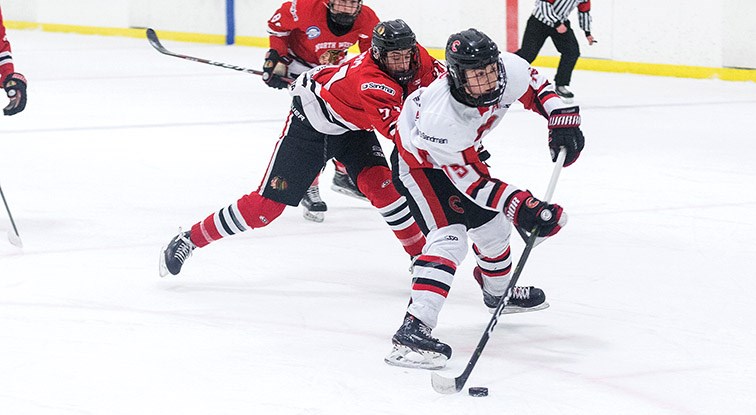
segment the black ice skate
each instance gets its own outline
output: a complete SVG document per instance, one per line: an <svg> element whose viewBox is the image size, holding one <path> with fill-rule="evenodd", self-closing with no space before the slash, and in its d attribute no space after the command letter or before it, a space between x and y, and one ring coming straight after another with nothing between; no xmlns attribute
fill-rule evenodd
<svg viewBox="0 0 756 415"><path fill-rule="evenodd" d="M333 179L331 187L332 190L345 195L353 197L358 199L367 201L367 198L358 188L347 173L341 172L336 169Z"/></svg>
<svg viewBox="0 0 756 415"><path fill-rule="evenodd" d="M527 312L541 310L549 307L549 303L545 299L545 293L540 289L532 286L526 287L515 286L512 291L511 297L500 314L509 314ZM476 266L473 272L474 277L482 289L484 302L492 314L494 313L502 296L495 296L484 289L480 268Z"/></svg>
<svg viewBox="0 0 756 415"><path fill-rule="evenodd" d="M574 94L565 86L556 86L555 89L556 94L566 103L572 103L574 98Z"/></svg>
<svg viewBox="0 0 756 415"><path fill-rule="evenodd" d="M181 232L171 240L167 246L163 248L160 257L160 262L159 273L162 278L169 274L175 275L179 274L184 263L189 256L191 256L192 252L196 247L194 243L190 239L190 231Z"/></svg>
<svg viewBox="0 0 756 415"><path fill-rule="evenodd" d="M431 336L431 328L407 312L402 325L392 338L393 350L384 360L387 364L404 367L428 369L439 369L445 367L447 360L452 356L452 350L450 346Z"/></svg>
<svg viewBox="0 0 756 415"><path fill-rule="evenodd" d="M327 204L321 199L318 186L314 185L309 187L302 199L299 205L303 206L303 215L305 219L316 222L324 222L324 212L327 211Z"/></svg>

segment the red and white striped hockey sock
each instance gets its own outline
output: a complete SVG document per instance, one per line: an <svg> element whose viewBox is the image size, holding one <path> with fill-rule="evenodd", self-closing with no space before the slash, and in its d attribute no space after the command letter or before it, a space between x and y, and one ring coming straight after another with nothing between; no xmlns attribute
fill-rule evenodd
<svg viewBox="0 0 756 415"><path fill-rule="evenodd" d="M375 166L364 170L359 174L357 184L360 190L379 211L384 219L401 243L405 251L412 257L420 255L425 244L425 238L411 214L406 198L400 195L392 184L391 171L386 166Z"/></svg>
<svg viewBox="0 0 756 415"><path fill-rule="evenodd" d="M266 226L278 217L283 211L286 205L266 198L255 192L241 198L235 203L223 208L192 226L190 236L193 243L198 247L203 247L214 241L243 232L247 230Z"/></svg>

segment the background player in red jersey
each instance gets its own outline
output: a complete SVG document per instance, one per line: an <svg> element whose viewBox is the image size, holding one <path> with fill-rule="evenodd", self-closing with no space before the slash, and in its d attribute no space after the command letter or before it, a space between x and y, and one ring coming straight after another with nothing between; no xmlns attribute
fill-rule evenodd
<svg viewBox="0 0 756 415"><path fill-rule="evenodd" d="M251 229L267 226L281 214L286 206L296 206L328 159L335 158L345 164L352 180L378 210L410 256L415 257L422 252L426 240L410 212L406 199L398 193L392 183L391 173L374 130L389 138L394 136L397 118L406 95L422 86L427 86L443 72L443 65L430 56L426 50L417 44L412 30L401 19L379 23L373 31L371 49L337 66L320 66L301 74L292 87L293 102L282 137L277 144L267 171L258 189L192 226L191 230L179 233L162 251L160 275L179 274L185 261L195 248L205 246L214 241Z"/></svg>
<svg viewBox="0 0 756 415"><path fill-rule="evenodd" d="M4 115L14 115L24 110L26 105L27 97L26 91L27 87L26 79L22 74L15 72L10 45L6 37L6 30L3 23L2 11L0 9L0 83L5 91L10 101L8 105L3 109Z"/></svg>
<svg viewBox="0 0 756 415"><path fill-rule="evenodd" d="M289 86L281 77L295 78L305 71L320 65L338 65L346 59L347 49L357 43L361 53L370 48L372 30L380 22L373 10L362 4L362 0L299 0L285 2L268 21L270 49L267 53L263 68L263 80L271 87L281 89ZM320 197L317 176L303 197L301 203L304 208L304 218L322 223L327 206ZM367 200L351 180L343 164L334 160L335 171L331 188L340 193Z"/></svg>

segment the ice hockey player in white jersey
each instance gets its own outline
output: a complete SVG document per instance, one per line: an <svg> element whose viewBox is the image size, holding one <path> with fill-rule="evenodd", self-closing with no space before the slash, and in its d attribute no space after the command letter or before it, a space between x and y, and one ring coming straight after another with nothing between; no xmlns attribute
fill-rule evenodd
<svg viewBox="0 0 756 415"><path fill-rule="evenodd" d="M395 142L397 148L392 161L397 189L408 199L414 216L426 236L427 241L422 254L414 263L411 299L401 326L392 339L393 349L384 361L393 365L434 369L444 367L452 352L451 347L430 336L451 286L457 268L467 254L469 236L477 264L473 273L482 290L484 304L493 312L511 280L512 260L509 243L513 225L526 231L539 225L539 237L554 236L566 223L567 217L560 205L541 202L528 191L489 175L488 166L479 159L483 137L498 124L511 105L518 100L528 109L537 112L548 120L550 151L554 162L561 146L567 149L566 165L571 165L578 157L584 145L578 106L567 106L555 93L552 85L523 59L511 53L500 53L495 43L486 35L473 28L450 36L446 48L448 74L408 97L399 117ZM539 310L548 307L543 290L533 287L515 287L503 312L507 313Z"/></svg>

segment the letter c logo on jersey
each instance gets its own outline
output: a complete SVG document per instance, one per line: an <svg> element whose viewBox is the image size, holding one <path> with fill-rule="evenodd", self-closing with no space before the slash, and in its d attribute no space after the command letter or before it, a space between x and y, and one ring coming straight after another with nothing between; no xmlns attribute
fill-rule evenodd
<svg viewBox="0 0 756 415"><path fill-rule="evenodd" d="M455 195L456 196L451 196L448 200L448 204L451 209L457 213L462 214L466 213L461 205L461 201L459 197Z"/></svg>
<svg viewBox="0 0 756 415"><path fill-rule="evenodd" d="M458 48L461 43L459 40L455 40L452 44L450 48L453 52L458 52Z"/></svg>

